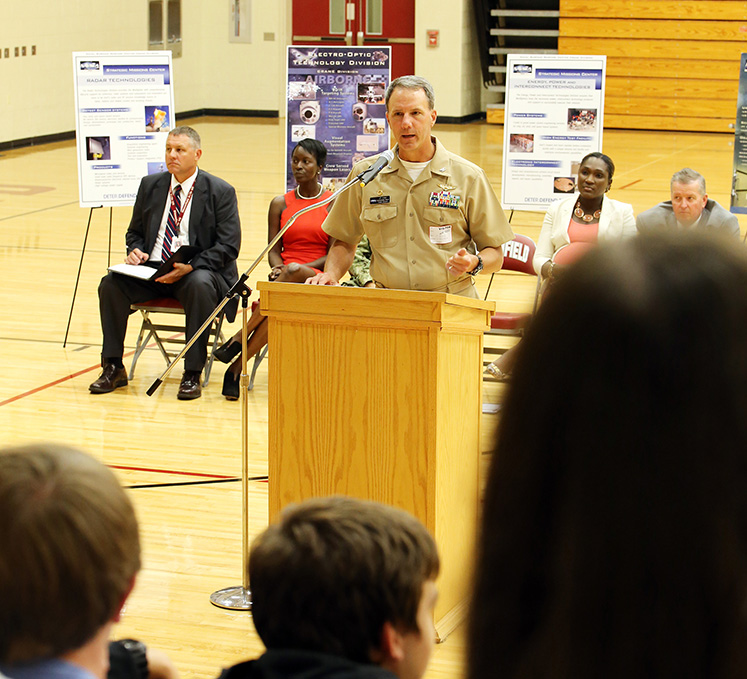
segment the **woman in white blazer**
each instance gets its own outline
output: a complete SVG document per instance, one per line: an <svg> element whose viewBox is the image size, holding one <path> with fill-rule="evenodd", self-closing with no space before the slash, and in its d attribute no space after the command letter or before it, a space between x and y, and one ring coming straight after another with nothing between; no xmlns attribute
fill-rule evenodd
<svg viewBox="0 0 747 679"><path fill-rule="evenodd" d="M636 235L635 219L632 206L607 197L614 176L614 164L608 156L598 152L593 152L584 157L579 168L577 188L579 193L551 205L546 213L533 262L536 272L546 278L553 278L554 268L551 259L560 248L575 242L572 236L577 229L581 231L586 227L592 232L596 232L596 238L590 233L588 242L603 242Z"/></svg>
<svg viewBox="0 0 747 679"><path fill-rule="evenodd" d="M563 247L573 244L583 246L578 248L579 252L597 243L622 239L636 234L636 225L632 205L608 198L606 195L612 184L615 168L613 161L607 155L593 151L583 158L579 167L577 186L578 193L552 204L547 211L539 237L533 263L536 272L550 282L563 271L564 265L553 260L555 256ZM512 348L486 367L486 371L499 380L506 380L515 362L515 352Z"/></svg>

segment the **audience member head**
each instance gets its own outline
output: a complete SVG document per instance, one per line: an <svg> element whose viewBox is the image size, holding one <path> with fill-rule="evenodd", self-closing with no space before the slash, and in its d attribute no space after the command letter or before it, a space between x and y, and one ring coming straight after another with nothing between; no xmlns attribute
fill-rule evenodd
<svg viewBox="0 0 747 679"><path fill-rule="evenodd" d="M327 150L323 143L315 139L306 138L300 141L293 150L300 147L313 156L321 169L326 164Z"/></svg>
<svg viewBox="0 0 747 679"><path fill-rule="evenodd" d="M168 137L172 137L183 136L189 139L190 142L193 149L197 150L201 150L201 139L199 134L194 128L187 126L178 126L169 131L167 139L168 142Z"/></svg>
<svg viewBox="0 0 747 679"><path fill-rule="evenodd" d="M704 177L699 173L689 168L684 168L673 175L670 184L672 207L677 221L684 226L689 226L698 221L707 202L706 186Z"/></svg>
<svg viewBox="0 0 747 679"><path fill-rule="evenodd" d="M433 539L419 521L404 511L374 502L344 497L310 499L285 509L279 519L255 540L250 551L249 566L255 628L268 649L286 648L321 652L365 663L373 662L393 671L402 679L417 679L425 669L434 639L432 616L436 598L435 579L439 570L439 560Z"/></svg>
<svg viewBox="0 0 747 679"><path fill-rule="evenodd" d="M60 656L85 646L108 622L117 619L140 566L140 550L137 523L132 505L112 472L102 464L78 450L49 444L0 449L0 603L0 663L12 664Z"/></svg>
<svg viewBox="0 0 747 679"><path fill-rule="evenodd" d="M385 96L385 103L388 110L389 108L389 101L395 89L400 88L413 91L422 90L425 94L427 100L428 106L431 111L435 109L435 95L433 87L429 81L419 76L411 75L399 77L392 81L387 89Z"/></svg>
<svg viewBox="0 0 747 679"><path fill-rule="evenodd" d="M688 233L649 236L595 249L571 269L548 296L523 342L504 409L486 489L469 635L468 679L542 677L559 679L741 676L745 674L747 561L747 254L730 244Z"/></svg>
<svg viewBox="0 0 747 679"><path fill-rule="evenodd" d="M588 205L600 206L605 194L611 188L615 167L610 157L600 152L593 152L586 155L581 161L579 165L577 181L577 189L579 193L579 201Z"/></svg>
<svg viewBox="0 0 747 679"><path fill-rule="evenodd" d="M593 158L598 159L606 166L610 183L614 176L615 170L615 165L611 158L606 154L599 152L591 152L584 157L579 165L584 165L588 160Z"/></svg>
<svg viewBox="0 0 747 679"><path fill-rule="evenodd" d="M176 178L177 182L181 183L185 181L197 171L199 161L202 155L200 135L194 129L186 126L179 126L170 131L167 137L165 151L165 157L168 171Z"/></svg>

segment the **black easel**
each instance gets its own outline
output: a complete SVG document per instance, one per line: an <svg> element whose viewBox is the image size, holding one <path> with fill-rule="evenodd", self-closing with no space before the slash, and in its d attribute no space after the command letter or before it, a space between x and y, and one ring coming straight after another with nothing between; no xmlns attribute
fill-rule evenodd
<svg viewBox="0 0 747 679"><path fill-rule="evenodd" d="M99 206L90 208L81 254L71 305L67 326L63 342L63 348L66 346L78 287L89 232L92 219L93 211L104 206ZM107 253L107 270L111 264L111 250L112 230L113 208L110 206L109 219L108 248Z"/></svg>

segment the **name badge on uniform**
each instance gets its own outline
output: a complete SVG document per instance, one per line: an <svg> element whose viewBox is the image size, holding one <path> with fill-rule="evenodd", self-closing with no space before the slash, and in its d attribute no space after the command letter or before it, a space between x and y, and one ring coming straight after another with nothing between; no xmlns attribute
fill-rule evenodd
<svg viewBox="0 0 747 679"><path fill-rule="evenodd" d="M374 196L370 198L370 204L390 204L390 196Z"/></svg>
<svg viewBox="0 0 747 679"><path fill-rule="evenodd" d="M440 226L430 226L429 228L430 242L434 244L448 244L452 242L452 225L442 225Z"/></svg>
<svg viewBox="0 0 747 679"><path fill-rule="evenodd" d="M449 191L440 191L438 192L431 192L429 199L429 205L432 207L436 207L458 209L461 203L461 196L453 194Z"/></svg>

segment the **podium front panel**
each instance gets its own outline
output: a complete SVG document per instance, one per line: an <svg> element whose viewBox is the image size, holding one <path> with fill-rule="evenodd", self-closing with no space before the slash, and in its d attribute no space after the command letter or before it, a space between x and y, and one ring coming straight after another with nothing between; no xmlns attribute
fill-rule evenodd
<svg viewBox="0 0 747 679"><path fill-rule="evenodd" d="M285 505L311 497L341 494L379 501L403 508L418 517L435 537L441 558L440 595L435 615L438 634L443 637L464 617L479 502L478 485L480 449L482 339L489 313L488 304L449 295L376 290L362 291L305 287L299 296L293 295L293 285L261 284L263 313L269 316L269 437L269 512L271 521Z"/></svg>

